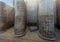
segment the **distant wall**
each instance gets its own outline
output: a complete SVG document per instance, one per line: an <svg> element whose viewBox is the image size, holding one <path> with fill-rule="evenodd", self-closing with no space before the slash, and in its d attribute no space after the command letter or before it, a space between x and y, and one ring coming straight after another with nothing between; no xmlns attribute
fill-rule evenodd
<svg viewBox="0 0 60 42"><path fill-rule="evenodd" d="M38 14L37 7L38 9L37 5L37 1L39 0L24 0L26 4L27 8L27 22L30 23L37 23L37 12Z"/></svg>

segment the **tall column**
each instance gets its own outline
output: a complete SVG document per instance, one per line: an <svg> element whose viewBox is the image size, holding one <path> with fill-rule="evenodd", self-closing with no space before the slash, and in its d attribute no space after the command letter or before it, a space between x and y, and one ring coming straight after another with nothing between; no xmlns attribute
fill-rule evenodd
<svg viewBox="0 0 60 42"><path fill-rule="evenodd" d="M26 18L25 15L26 17L25 11L26 13L26 9L25 5L24 0L16 0L15 3L15 35L18 36L23 36L25 33L25 28L26 30L25 25L25 24L26 20L25 22Z"/></svg>
<svg viewBox="0 0 60 42"><path fill-rule="evenodd" d="M38 30L37 26L38 24L37 20L38 10L37 12L38 6L38 0L25 0L27 8L27 23L29 27L29 30L32 31L37 31ZM32 26L33 26L33 27L32 28Z"/></svg>
<svg viewBox="0 0 60 42"><path fill-rule="evenodd" d="M56 0L40 0L39 3L39 10L38 14L39 24L39 36L44 39L51 40L55 40L56 39L55 36L55 31L54 28L55 30L54 25L54 16L56 13L55 14L56 8L56 2L55 4Z"/></svg>
<svg viewBox="0 0 60 42"><path fill-rule="evenodd" d="M3 29L5 22L6 16L4 8L5 8L6 4L5 3L0 1L0 30L1 32L4 28Z"/></svg>

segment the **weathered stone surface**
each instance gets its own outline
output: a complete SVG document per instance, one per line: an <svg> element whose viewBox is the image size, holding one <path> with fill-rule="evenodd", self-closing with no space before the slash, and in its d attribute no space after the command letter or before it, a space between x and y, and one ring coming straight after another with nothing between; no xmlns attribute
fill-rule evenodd
<svg viewBox="0 0 60 42"><path fill-rule="evenodd" d="M25 0L27 8L27 23L37 23L37 17L38 11L37 10L38 6L38 2L37 1L39 0ZM34 2L34 3L33 4L33 2Z"/></svg>
<svg viewBox="0 0 60 42"><path fill-rule="evenodd" d="M56 6L55 1L57 0L48 0L50 1L46 0L42 0L38 2L42 2L40 3L39 4L39 12L38 16L39 22L39 34L40 32L39 36L44 39L51 40L55 40L55 36L54 25L54 19Z"/></svg>
<svg viewBox="0 0 60 42"><path fill-rule="evenodd" d="M37 28L39 27L36 26L29 26L29 28L28 29L32 32L34 32L38 30Z"/></svg>
<svg viewBox="0 0 60 42"><path fill-rule="evenodd" d="M0 23L1 25L0 25L0 31L3 31L9 28L13 25L12 23L14 23L12 22L13 21L13 16L12 15L13 15L13 11L12 10L14 9L11 7L7 5L5 3L0 1ZM11 12L11 15L10 12ZM7 7L8 6L8 7ZM9 9L10 9L10 10ZM11 11L12 11L12 12ZM12 18L11 18L12 17Z"/></svg>
<svg viewBox="0 0 60 42"><path fill-rule="evenodd" d="M23 36L25 33L25 28L26 30L25 25L25 24L26 20L25 22L26 18L25 15L26 17L25 11L26 13L26 9L24 0L16 0L15 3L16 3L15 6L15 32L16 36Z"/></svg>
<svg viewBox="0 0 60 42"><path fill-rule="evenodd" d="M27 13L27 25L30 26L37 26L38 22L37 21L38 17L37 19L38 15L38 0L24 0L26 4L27 9L26 7ZM29 28L30 31L37 31L39 29L37 28L33 28L35 29ZM34 3L33 4L33 2L34 2Z"/></svg>

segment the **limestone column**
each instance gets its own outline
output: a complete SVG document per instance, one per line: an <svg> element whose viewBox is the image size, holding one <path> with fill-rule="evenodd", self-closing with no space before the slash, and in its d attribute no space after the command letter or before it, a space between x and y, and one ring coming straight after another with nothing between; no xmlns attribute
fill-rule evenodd
<svg viewBox="0 0 60 42"><path fill-rule="evenodd" d="M54 16L56 13L55 14L56 10L56 0L39 0L39 10L38 14L39 24L39 36L44 39L51 40L56 40L55 35L54 20Z"/></svg>
<svg viewBox="0 0 60 42"><path fill-rule="evenodd" d="M26 25L25 27L26 23L25 25L26 20L25 22L26 18L26 9L25 5L24 0L15 0L15 27L14 25L15 29L15 34L16 36L20 36L20 37L24 35L25 33L26 27L25 29Z"/></svg>

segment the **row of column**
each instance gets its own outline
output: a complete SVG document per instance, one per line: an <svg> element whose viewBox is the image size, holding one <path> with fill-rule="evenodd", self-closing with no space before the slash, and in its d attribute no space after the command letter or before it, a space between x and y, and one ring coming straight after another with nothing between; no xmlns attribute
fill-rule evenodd
<svg viewBox="0 0 60 42"><path fill-rule="evenodd" d="M16 2L15 7L15 31L16 37L18 35L19 36L23 36L24 35L26 31L25 24L26 20L25 22L26 16L27 14L27 22L29 23L38 23L39 33L38 35L42 38L45 39L51 40L55 40L56 38L55 39L56 35L55 37L54 23L54 16L56 13L55 14L56 10L55 12L56 8L56 2L55 4L56 0L26 0L26 4L24 1L25 0L16 0L15 4ZM23 8L25 7L25 4L27 8ZM25 9L27 9L27 13L26 10ZM26 13L25 14L25 12L26 12ZM31 25L32 25L33 24L31 24Z"/></svg>
<svg viewBox="0 0 60 42"><path fill-rule="evenodd" d="M29 24L35 26L38 28L33 27L35 28L34 29L38 30L36 29L38 29L39 33L38 32L39 37L43 38L44 39L53 40L57 39L54 37L56 37L55 33L55 29L54 24L56 24L56 19L55 19L57 15L57 25L60 26L59 24L60 24L59 20L60 21L59 17L60 17L59 13L60 15L59 9L60 11L59 5L60 5L59 1L60 2L59 0L55 1L57 0L15 0L14 7L14 8L10 13L6 13L9 11L5 11L7 10L3 7L6 7L6 4L2 2L0 2L0 31L2 31L6 29L8 29L8 27L12 26L14 24L15 35L17 36L21 36L20 37L26 34L26 29L28 24L29 26ZM57 3L57 8L56 5L56 1ZM29 28L32 29L33 29L33 28ZM14 10L14 14L13 12ZM57 9L57 10L56 11L56 9ZM11 14L11 12L12 12L12 13ZM13 14L13 15L12 16L12 14ZM30 24L30 23L31 23L32 24Z"/></svg>

